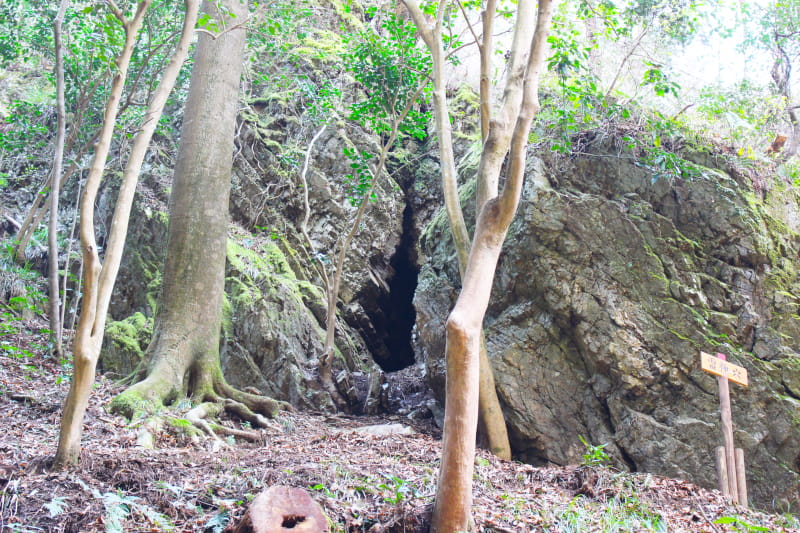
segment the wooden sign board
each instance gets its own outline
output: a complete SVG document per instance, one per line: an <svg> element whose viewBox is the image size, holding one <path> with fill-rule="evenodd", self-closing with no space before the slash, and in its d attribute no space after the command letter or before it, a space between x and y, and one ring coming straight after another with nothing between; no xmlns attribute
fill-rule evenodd
<svg viewBox="0 0 800 533"><path fill-rule="evenodd" d="M701 358L701 367L703 370L718 376L725 377L732 381L744 386L749 386L747 370L740 366L731 363L725 360L704 352L700 352Z"/></svg>

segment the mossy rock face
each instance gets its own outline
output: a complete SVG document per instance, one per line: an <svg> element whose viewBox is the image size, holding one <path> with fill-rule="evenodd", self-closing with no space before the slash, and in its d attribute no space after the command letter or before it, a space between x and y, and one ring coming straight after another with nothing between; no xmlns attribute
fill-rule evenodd
<svg viewBox="0 0 800 533"><path fill-rule="evenodd" d="M157 180L167 178L151 176L140 184L141 189L148 191L147 198L140 198L138 194L132 212L123 256L110 307L111 316L123 317L139 312L152 317L157 313L158 299L161 288L167 238L168 222L166 195L163 189L164 184ZM154 187L158 188L159 199L155 191L150 190ZM106 225L110 228L110 217Z"/></svg>
<svg viewBox="0 0 800 533"><path fill-rule="evenodd" d="M122 321L112 321L107 324L103 346L100 359L101 368L103 372L111 372L120 376L126 376L135 371L143 359L144 352L148 345L153 333L153 318L140 313L136 313Z"/></svg>
<svg viewBox="0 0 800 533"><path fill-rule="evenodd" d="M598 147L598 153L550 164L531 158L519 212L512 224L498 268L486 321L488 346L516 457L535 463L578 464L585 449L578 437L605 444L619 467L689 479L709 487L717 486L713 458L720 436L716 378L700 370L698 351L723 352L733 362L748 369L751 383L747 388L732 385L737 445L746 451L751 499L760 505L799 505L800 419L796 412L800 393L800 356L798 352L800 285L795 267L800 248L800 201L779 191L760 196L718 169L705 169L691 181L655 179L643 168ZM422 272L415 303L418 311L419 353L426 354L430 381L440 395L443 391L444 320L459 286L451 245L438 214L423 233L423 253L431 259ZM472 188L464 187L461 202L472 203Z"/></svg>
<svg viewBox="0 0 800 533"><path fill-rule="evenodd" d="M242 236L228 241L228 269L226 281L226 339L221 355L225 376L232 385L240 387L253 386L270 396L289 402L296 407L328 411L335 409L328 394L322 390L317 378L316 359L322 352L326 309L324 291L310 282L299 280L290 264L291 250L284 251L278 243L267 237L254 238ZM346 329L338 332L334 375L378 371L362 350L352 332ZM353 404L358 404L357 391L351 391Z"/></svg>

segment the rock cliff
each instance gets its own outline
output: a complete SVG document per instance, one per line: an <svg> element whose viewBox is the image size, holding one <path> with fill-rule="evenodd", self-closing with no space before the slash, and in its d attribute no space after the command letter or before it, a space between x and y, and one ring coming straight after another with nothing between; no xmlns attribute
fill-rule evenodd
<svg viewBox="0 0 800 533"><path fill-rule="evenodd" d="M762 505L797 505L800 462L800 375L797 259L800 248L800 197L795 189L776 182L768 191L755 190L747 176L721 159L698 155L693 158L704 166L688 163L697 173L692 179L657 177L655 172L609 146L599 145L581 156L543 160L531 151L523 200L501 256L486 322L487 342L516 457L532 463L579 463L585 450L579 436L594 444L607 443L617 467L689 479L715 488L714 448L721 443L716 378L700 370L699 351L726 353L733 362L748 369L751 385L747 388L731 384L736 445L743 448L748 466L751 499ZM416 294L418 353L425 359L433 389L443 398L443 323L457 293L458 276L444 218L439 214L422 232L421 250L425 257ZM472 200L468 182L463 189L466 206Z"/></svg>

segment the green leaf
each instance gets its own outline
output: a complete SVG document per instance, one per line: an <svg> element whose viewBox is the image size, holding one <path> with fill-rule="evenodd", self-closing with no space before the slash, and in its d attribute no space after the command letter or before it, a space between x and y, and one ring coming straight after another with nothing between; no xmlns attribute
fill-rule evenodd
<svg viewBox="0 0 800 533"><path fill-rule="evenodd" d="M43 505L44 508L47 509L51 518L55 518L64 512L68 505L65 497L58 496L54 496L51 501Z"/></svg>

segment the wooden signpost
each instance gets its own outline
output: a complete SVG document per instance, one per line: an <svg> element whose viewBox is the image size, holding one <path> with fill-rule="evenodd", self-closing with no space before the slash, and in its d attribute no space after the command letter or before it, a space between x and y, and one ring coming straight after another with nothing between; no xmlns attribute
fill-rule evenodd
<svg viewBox="0 0 800 533"><path fill-rule="evenodd" d="M701 369L718 376L721 419L724 445L716 449L716 462L719 479L719 489L727 496L731 497L733 501L747 508L747 498L746 479L743 450L734 448L732 417L729 386L728 381L733 381L743 386L748 386L748 377L746 368L727 362L725 354L718 353L716 357L701 351Z"/></svg>

